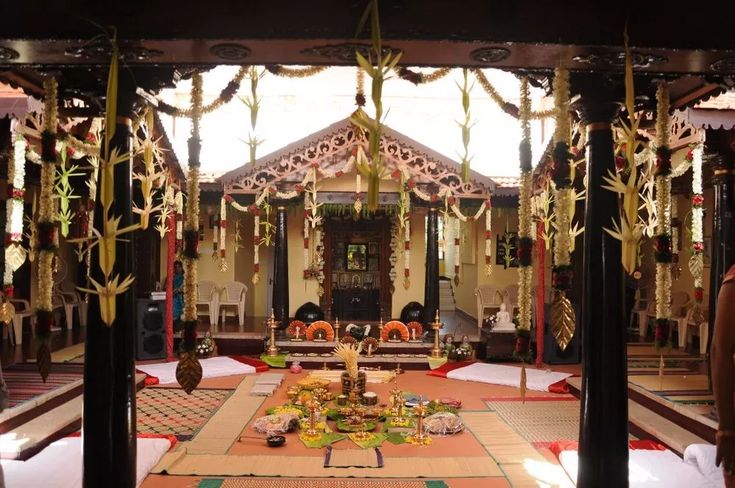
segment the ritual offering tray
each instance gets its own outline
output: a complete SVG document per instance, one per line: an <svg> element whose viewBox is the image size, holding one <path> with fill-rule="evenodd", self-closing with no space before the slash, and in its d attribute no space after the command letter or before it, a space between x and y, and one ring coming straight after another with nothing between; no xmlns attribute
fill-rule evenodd
<svg viewBox="0 0 735 488"><path fill-rule="evenodd" d="M306 390L313 390L318 388L322 388L327 389L330 383L330 381L316 378L308 378L308 377L298 381L297 384L301 389Z"/></svg>
<svg viewBox="0 0 735 488"><path fill-rule="evenodd" d="M340 419L336 421L336 428L341 432L368 432L374 430L376 426L376 422L367 420L360 423L354 424L345 419Z"/></svg>
<svg viewBox="0 0 735 488"><path fill-rule="evenodd" d="M362 395L363 399L363 403L366 405L372 406L377 405L378 401L378 398L376 393L372 392L366 392Z"/></svg>

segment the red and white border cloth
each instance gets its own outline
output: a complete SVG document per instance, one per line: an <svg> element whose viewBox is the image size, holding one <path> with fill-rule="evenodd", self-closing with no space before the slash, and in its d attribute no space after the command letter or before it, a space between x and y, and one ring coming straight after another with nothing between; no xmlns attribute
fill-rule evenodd
<svg viewBox="0 0 735 488"><path fill-rule="evenodd" d="M715 467L715 445L693 444L686 448L683 460L662 445L650 440L634 440L629 442L629 487L634 488L665 488L712 488L725 486L721 468ZM561 441L550 444L549 448L557 457L570 479L576 480L578 469L578 443L574 441Z"/></svg>
<svg viewBox="0 0 735 488"><path fill-rule="evenodd" d="M218 356L210 358L199 360L202 367L202 379L209 378L237 375L244 375L266 371L270 368L265 363L259 360L242 356ZM141 364L136 365L137 370L147 375L145 382L146 385L162 384L169 384L176 383L176 368L179 361L172 361L163 363Z"/></svg>
<svg viewBox="0 0 735 488"><path fill-rule="evenodd" d="M485 363L457 362L446 364L429 372L428 375L460 380L500 385L504 386L519 387L522 367ZM530 367L526 367L527 389L530 390L557 393L569 393L565 379L573 375L569 373L557 372L549 370L540 370Z"/></svg>
<svg viewBox="0 0 735 488"><path fill-rule="evenodd" d="M82 488L82 439L78 435L61 439L50 444L40 452L26 461L8 460L2 460L2 467L4 474L5 486L15 488L37 488L41 486L52 486L56 488ZM140 486L153 468L167 451L172 448L176 441L168 436L147 435L139 434L137 439L136 476L136 486Z"/></svg>

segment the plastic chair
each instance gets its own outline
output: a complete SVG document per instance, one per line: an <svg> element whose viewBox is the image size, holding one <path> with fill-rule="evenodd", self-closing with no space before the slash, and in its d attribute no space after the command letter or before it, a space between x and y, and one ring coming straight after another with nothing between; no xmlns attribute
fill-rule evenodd
<svg viewBox="0 0 735 488"><path fill-rule="evenodd" d="M198 298L196 303L197 307L202 306L206 306L208 309L209 319L210 325L216 324L216 315L218 308L218 289L215 282L207 280L203 280L198 282Z"/></svg>
<svg viewBox="0 0 735 488"><path fill-rule="evenodd" d="M17 299L14 298L9 300L15 307L15 314L13 318L13 327L9 332L10 344L22 344L22 338L23 320L29 317L32 334L34 334L35 329L36 317L35 313L32 309L29 300Z"/></svg>
<svg viewBox="0 0 735 488"><path fill-rule="evenodd" d="M245 301L248 288L244 283L236 281L232 281L224 285L220 291L220 293L224 292L224 299L219 298L217 305L217 311L215 315L219 318L220 314L220 310L222 307L231 306L236 307L240 327L244 327L245 309ZM222 323L225 323L226 310L222 309Z"/></svg>
<svg viewBox="0 0 735 488"><path fill-rule="evenodd" d="M477 313L478 329L482 328L484 316L484 312L486 308L499 308L502 302L502 298L499 295L495 286L487 284L476 287L474 292L477 299Z"/></svg>

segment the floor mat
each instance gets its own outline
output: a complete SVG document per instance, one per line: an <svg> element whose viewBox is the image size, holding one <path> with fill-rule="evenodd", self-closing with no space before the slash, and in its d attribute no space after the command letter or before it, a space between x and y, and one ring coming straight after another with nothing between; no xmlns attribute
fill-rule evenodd
<svg viewBox="0 0 735 488"><path fill-rule="evenodd" d="M527 441L532 443L541 442L549 442L577 438L579 431L579 422L580 406L578 401L543 401L522 403L515 401L487 401L488 408L494 411L510 426Z"/></svg>
<svg viewBox="0 0 735 488"><path fill-rule="evenodd" d="M202 479L196 488L447 488L446 482L440 481L396 480L348 480L338 479L322 480L296 479L292 480L278 478L274 479Z"/></svg>
<svg viewBox="0 0 735 488"><path fill-rule="evenodd" d="M169 435L174 435L179 440L189 440L194 437L212 416L232 394L234 390L216 389L198 389L189 394L180 389L168 388L149 388L142 389L137 395L137 420L138 432Z"/></svg>
<svg viewBox="0 0 735 488"><path fill-rule="evenodd" d="M707 375L697 374L690 374L688 375L665 375L662 377L647 375L632 375L628 377L628 381L649 391L656 392L670 392L667 394L673 394L673 392L683 392L682 394L692 393L693 394L702 392L707 393L709 386L709 380Z"/></svg>
<svg viewBox="0 0 735 488"><path fill-rule="evenodd" d="M347 468L351 467L364 468L383 468L383 457L381 452L378 448L366 449L333 449L331 445L326 447L324 467L331 468Z"/></svg>
<svg viewBox="0 0 735 488"><path fill-rule="evenodd" d="M67 389L80 385L83 379L83 364L54 364L49 375L44 383L39 374L35 363L20 363L3 368L3 376L9 390L9 409L57 389Z"/></svg>

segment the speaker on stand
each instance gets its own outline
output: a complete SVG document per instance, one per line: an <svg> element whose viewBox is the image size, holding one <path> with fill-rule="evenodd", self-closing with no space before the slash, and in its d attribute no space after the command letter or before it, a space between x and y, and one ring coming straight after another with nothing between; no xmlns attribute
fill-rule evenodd
<svg viewBox="0 0 735 488"><path fill-rule="evenodd" d="M137 299L137 324L136 359L141 360L162 359L166 359L166 339L165 316L165 301L161 300Z"/></svg>

